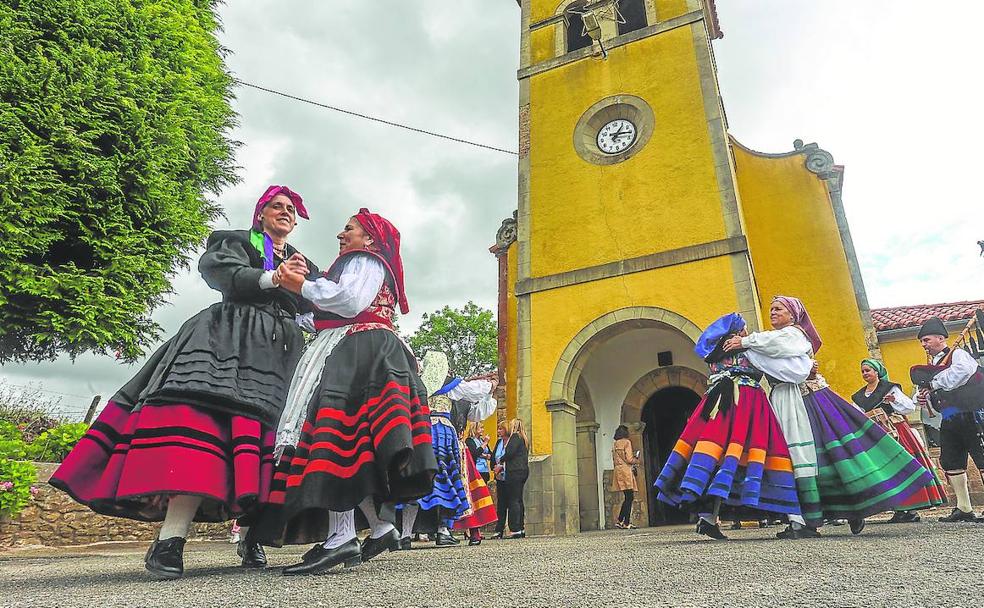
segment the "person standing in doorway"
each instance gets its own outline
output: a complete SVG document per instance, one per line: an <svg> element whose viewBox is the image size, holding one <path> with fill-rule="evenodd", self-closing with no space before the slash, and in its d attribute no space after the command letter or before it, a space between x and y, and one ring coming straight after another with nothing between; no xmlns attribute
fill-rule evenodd
<svg viewBox="0 0 984 608"><path fill-rule="evenodd" d="M629 433L627 425L619 425L614 434L614 442L612 450L614 467L613 471L611 489L623 493L623 502L614 527L621 529L632 529L637 528L630 522L634 495L638 490L635 472L639 461L638 455L633 453L631 442L628 438Z"/></svg>

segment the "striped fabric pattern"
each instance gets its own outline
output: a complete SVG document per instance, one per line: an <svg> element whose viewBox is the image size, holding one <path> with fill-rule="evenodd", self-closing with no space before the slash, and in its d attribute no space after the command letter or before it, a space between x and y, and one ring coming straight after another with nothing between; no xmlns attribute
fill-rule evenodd
<svg viewBox="0 0 984 608"><path fill-rule="evenodd" d="M782 514L800 514L800 509L790 456L784 437L763 389L751 386L740 386L738 403L724 414L719 413L708 422L700 415L704 402L698 405L655 482L659 500L678 507L696 503L703 498L720 497L726 504Z"/></svg>
<svg viewBox="0 0 984 608"><path fill-rule="evenodd" d="M178 494L205 496L195 521L219 522L243 515L255 504L267 500L274 466L273 457L274 432L253 419L214 412L190 405L146 405L135 412L110 401L88 431L55 472L50 483L100 514L146 521L161 521L165 515L168 496Z"/></svg>
<svg viewBox="0 0 984 608"><path fill-rule="evenodd" d="M818 470L819 512L803 513L809 524L814 524L830 518L863 518L877 513L901 508L915 495L921 492L930 492L935 478L898 443L858 408L841 398L828 387L804 395L804 403L811 422L818 456Z"/></svg>
<svg viewBox="0 0 984 608"><path fill-rule="evenodd" d="M420 509L428 510L438 507L446 510L449 519L456 519L469 510L468 494L463 482L462 465L460 458L461 452L456 432L449 422L436 421L432 427L432 438L434 454L438 464L438 470L435 478L432 492L418 501Z"/></svg>
<svg viewBox="0 0 984 608"><path fill-rule="evenodd" d="M940 506L947 502L946 490L940 480L936 465L932 460L922 440L905 420L894 423L898 436L898 441L908 453L914 457L932 476L932 482L912 495L900 508L910 510Z"/></svg>
<svg viewBox="0 0 984 608"><path fill-rule="evenodd" d="M498 521L496 509L488 487L477 468L469 450L465 447L462 451L465 461L467 474L469 502L471 507L471 513L462 517L456 521L454 527L458 529L468 529L481 527Z"/></svg>

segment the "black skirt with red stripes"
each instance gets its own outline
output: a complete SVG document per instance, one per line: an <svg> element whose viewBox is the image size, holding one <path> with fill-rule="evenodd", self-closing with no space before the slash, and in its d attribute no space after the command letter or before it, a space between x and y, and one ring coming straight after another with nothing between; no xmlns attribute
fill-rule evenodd
<svg viewBox="0 0 984 608"><path fill-rule="evenodd" d="M342 340L327 359L320 383L313 395L297 446L285 450L274 476L269 501L254 531L265 545L302 544L324 539L328 533L328 511L346 511L354 508L368 496L379 502L400 502L418 499L430 493L437 466L431 443L431 430L425 388L417 372L417 362L394 333L388 330L368 330L354 333Z"/></svg>
<svg viewBox="0 0 984 608"><path fill-rule="evenodd" d="M253 516L257 506L267 500L274 467L273 455L275 432L254 419L217 412L186 404L148 405L132 410L110 401L92 426L53 474L50 483L99 514L145 521L161 521L165 517L169 497L175 495L195 495L205 498L194 519L201 522L219 522L246 515Z"/></svg>

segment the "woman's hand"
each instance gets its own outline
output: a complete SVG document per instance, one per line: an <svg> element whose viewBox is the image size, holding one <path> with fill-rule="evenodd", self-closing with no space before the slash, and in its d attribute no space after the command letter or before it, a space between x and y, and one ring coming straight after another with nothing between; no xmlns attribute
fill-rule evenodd
<svg viewBox="0 0 984 608"><path fill-rule="evenodd" d="M896 398L894 394L890 393L883 398L884 402L892 404L896 402Z"/></svg>
<svg viewBox="0 0 984 608"><path fill-rule="evenodd" d="M723 345L723 350L726 352L730 352L740 350L742 349L742 336L735 335L726 340Z"/></svg>
<svg viewBox="0 0 984 608"><path fill-rule="evenodd" d="M273 280L274 284L297 294L301 294L301 289L305 280L305 275L292 272L286 269L286 264L281 264L275 273Z"/></svg>
<svg viewBox="0 0 984 608"><path fill-rule="evenodd" d="M282 263L281 266L286 265L288 270L294 273L301 274L306 276L308 272L308 268L306 260L300 253L295 253L287 260Z"/></svg>

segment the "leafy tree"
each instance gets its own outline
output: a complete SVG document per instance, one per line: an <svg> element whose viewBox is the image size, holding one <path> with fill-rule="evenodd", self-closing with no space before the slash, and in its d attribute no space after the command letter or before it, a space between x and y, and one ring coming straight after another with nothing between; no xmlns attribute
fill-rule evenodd
<svg viewBox="0 0 984 608"><path fill-rule="evenodd" d="M424 314L419 328L409 339L411 347L420 355L432 350L437 350L446 353L449 359L451 372L457 376L468 377L492 371L496 368L498 360L498 330L495 316L491 310L485 309L469 301L462 309L453 309L449 305L431 314Z"/></svg>
<svg viewBox="0 0 984 608"><path fill-rule="evenodd" d="M149 316L171 289L170 279L207 234L209 225L221 212L207 197L235 180L233 160L235 144L226 137L236 118L230 106L232 79L225 69L216 33L218 26L214 0L10 0L0 4L0 241L0 361L54 359L60 352L113 351L125 359L134 359L161 331Z"/></svg>

